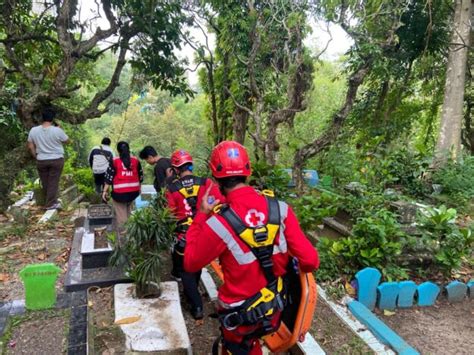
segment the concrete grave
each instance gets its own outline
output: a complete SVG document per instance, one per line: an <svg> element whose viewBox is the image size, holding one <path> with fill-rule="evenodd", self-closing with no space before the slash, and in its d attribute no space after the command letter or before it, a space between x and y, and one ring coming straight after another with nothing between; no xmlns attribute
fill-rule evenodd
<svg viewBox="0 0 474 355"><path fill-rule="evenodd" d="M121 268L115 267L103 267L87 269L83 269L81 252L82 238L88 229L87 220L83 227L76 228L72 244L64 286L67 292L71 292L80 290L84 290L91 286L105 287L113 285L117 283L130 282L130 278L126 276Z"/></svg>
<svg viewBox="0 0 474 355"><path fill-rule="evenodd" d="M108 267L108 260L112 252L112 248L108 242L107 246L103 248L95 248L95 233L86 233L83 234L81 246L82 264L83 269L87 269L103 267Z"/></svg>
<svg viewBox="0 0 474 355"><path fill-rule="evenodd" d="M467 285L461 282L457 281L452 281L445 287L447 292L447 297L448 301L452 303L457 302L462 302L465 298L466 297L468 288Z"/></svg>
<svg viewBox="0 0 474 355"><path fill-rule="evenodd" d="M159 298L149 299L138 299L134 297L134 284L119 284L114 286L115 322L119 324L127 319L134 321L127 324L121 324L120 326L126 337L126 346L128 351L173 351L173 354L192 354L191 345L181 308L177 283L173 281L160 283L162 294Z"/></svg>

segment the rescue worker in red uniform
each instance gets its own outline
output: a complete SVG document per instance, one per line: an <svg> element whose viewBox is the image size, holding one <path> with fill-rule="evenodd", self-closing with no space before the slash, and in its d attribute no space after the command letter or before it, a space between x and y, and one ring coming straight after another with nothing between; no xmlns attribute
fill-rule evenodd
<svg viewBox="0 0 474 355"><path fill-rule="evenodd" d="M178 280L182 280L184 293L191 306L191 313L195 319L203 319L203 306L201 296L198 289L199 282L201 274L201 268L197 269L192 272L185 272L183 268L183 254L186 241L185 234L192 222L193 218L200 206L202 198L207 189L210 189L209 194L217 199L223 199L216 185L212 184L211 180L193 175L193 160L190 154L183 150L176 150L171 157L171 164L178 178L171 183L167 185L166 196L168 202L168 206L177 219L176 238L172 253L173 269L171 273L174 278Z"/></svg>
<svg viewBox="0 0 474 355"><path fill-rule="evenodd" d="M250 162L245 148L235 141L224 141L217 145L211 153L210 166L213 176L226 199L226 204L219 207L219 201L212 201L206 194L192 224L186 234L186 246L184 256L184 269L188 272L196 272L215 259L219 259L225 281L218 291L218 312L221 325L223 354L241 355L246 354L262 354L259 338L276 330L279 325L281 311L286 303L285 283L283 277L293 261L288 254L297 259L301 272L311 272L320 265L317 251L303 233L292 209L285 203L274 198L258 192L246 184L246 180L251 174ZM217 342L213 350L216 354Z"/></svg>

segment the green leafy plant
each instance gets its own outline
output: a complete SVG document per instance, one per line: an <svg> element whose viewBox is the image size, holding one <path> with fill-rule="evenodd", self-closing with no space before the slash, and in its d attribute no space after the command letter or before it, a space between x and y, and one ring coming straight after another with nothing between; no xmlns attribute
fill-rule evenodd
<svg viewBox="0 0 474 355"><path fill-rule="evenodd" d="M252 176L250 177L249 184L261 190L266 189L272 190L278 198L285 198L289 197L290 193L288 186L290 179L289 175L282 169L277 167L273 167L269 165L262 161L259 161L252 165Z"/></svg>
<svg viewBox="0 0 474 355"><path fill-rule="evenodd" d="M317 225L322 223L323 218L333 216L336 214L338 206L338 198L335 194L331 194L326 192L322 192L314 195L305 195L299 198L293 199L290 201L298 218L301 228L306 231L311 231L315 229Z"/></svg>
<svg viewBox="0 0 474 355"><path fill-rule="evenodd" d="M170 249L173 240L175 225L175 219L166 207L166 201L163 195L158 195L149 206L135 211L130 217L126 224L126 234L124 238L114 236L111 241L114 246L114 250L111 260L112 264L124 266L126 271L135 283L137 287L137 295L146 295L148 286L153 283L159 284L162 267L162 253Z"/></svg>
<svg viewBox="0 0 474 355"><path fill-rule="evenodd" d="M461 266L464 259L471 256L474 244L474 236L472 232L472 226L467 228L461 228L456 224L457 210L442 205L438 208L427 208L420 213L418 224L423 233L422 240L423 246L434 254L434 260L439 268L447 275L451 274L453 270L457 269Z"/></svg>
<svg viewBox="0 0 474 355"><path fill-rule="evenodd" d="M352 273L364 267L370 266L378 268L384 272L384 276L391 280L404 275L404 269L397 267L397 257L401 254L404 241L404 234L396 220L394 214L385 209L381 210L374 212L372 216L358 218L352 230L352 235L346 238L331 242L327 245L330 253L336 258L339 269L345 273Z"/></svg>

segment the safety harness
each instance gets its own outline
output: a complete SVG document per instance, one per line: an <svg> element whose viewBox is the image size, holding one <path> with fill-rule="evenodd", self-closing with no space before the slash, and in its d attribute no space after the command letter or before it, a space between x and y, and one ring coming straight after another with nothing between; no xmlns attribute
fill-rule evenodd
<svg viewBox="0 0 474 355"><path fill-rule="evenodd" d="M183 196L191 209L192 217L190 216L184 218L176 222L176 227L175 232L179 234L185 234L192 222L197 210L197 199L201 186L205 186L206 182L206 178L191 176L193 177L187 177L173 181L168 188L171 193L178 192ZM184 255L184 250L186 241L184 236L181 238L177 239L174 248L179 255Z"/></svg>
<svg viewBox="0 0 474 355"><path fill-rule="evenodd" d="M246 354L252 345L251 340L273 332L278 328L279 324L272 325L272 318L275 313L282 310L286 304L286 290L285 283L282 277L276 277L273 271L273 264L272 257L274 244L280 228L281 218L278 200L274 198L273 192L266 190L261 193L266 197L268 208L268 219L266 224L253 227L248 227L229 205L222 205L218 212L227 222L232 229L250 249L258 261L263 271L268 284L256 294L245 301L237 307L219 310L218 318L224 328L231 331L242 325L260 325L253 331L244 335L244 340L239 344L230 342L222 339L225 347L233 354Z"/></svg>

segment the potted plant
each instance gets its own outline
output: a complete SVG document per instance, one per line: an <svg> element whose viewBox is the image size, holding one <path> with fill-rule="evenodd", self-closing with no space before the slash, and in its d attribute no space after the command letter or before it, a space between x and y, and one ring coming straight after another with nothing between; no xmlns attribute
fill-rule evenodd
<svg viewBox="0 0 474 355"><path fill-rule="evenodd" d="M111 241L114 246L114 250L111 259L111 264L123 266L125 271L134 282L136 286L136 294L137 298L159 297L161 291L159 287L162 268L162 262L163 252L168 251L172 245L175 226L175 220L166 206L166 200L163 195L159 195L146 207L134 211L130 217L126 224L126 232L119 242L113 236Z"/></svg>

